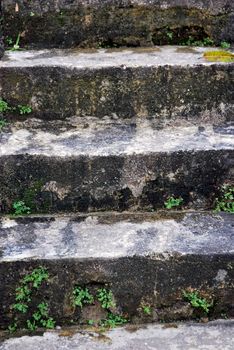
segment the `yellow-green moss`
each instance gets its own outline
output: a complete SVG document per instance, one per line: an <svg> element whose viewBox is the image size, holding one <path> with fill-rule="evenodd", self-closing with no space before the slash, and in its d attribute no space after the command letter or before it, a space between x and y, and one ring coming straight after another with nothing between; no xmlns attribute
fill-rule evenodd
<svg viewBox="0 0 234 350"><path fill-rule="evenodd" d="M233 54L229 52L220 50L221 51L209 51L204 53L204 55L203 55L206 60L216 62L234 62L234 54Z"/></svg>

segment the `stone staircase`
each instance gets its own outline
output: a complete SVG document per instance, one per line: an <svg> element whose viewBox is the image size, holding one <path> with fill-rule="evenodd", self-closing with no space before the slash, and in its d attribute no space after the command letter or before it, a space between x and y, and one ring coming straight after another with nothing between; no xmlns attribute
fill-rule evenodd
<svg viewBox="0 0 234 350"><path fill-rule="evenodd" d="M231 213L214 213L216 198L221 198L223 184L233 185L234 144L233 134L233 63L208 62L203 56L204 52L218 50L214 48L179 46L152 46L159 44L206 43L208 38L218 45L222 41L233 42L233 2L226 0L212 1L145 1L97 1L35 1L31 2L4 0L2 6L4 21L3 31L6 43L20 35L19 45L26 49L6 51L0 63L0 98L8 104L0 117L8 122L3 125L0 134L0 271L0 329L17 324L18 328L25 327L40 303L46 302L49 314L58 325L85 324L120 315L131 322L172 321L194 319L201 317L233 317L234 282L233 247L234 221ZM83 292L87 289L94 298L90 303L83 296L83 305L74 305L75 288ZM100 299L94 299L103 288L113 300L109 306L101 307ZM200 306L196 307L185 296L186 292L207 304L208 312ZM180 203L171 210L165 208L165 202L179 198ZM19 312L17 304L24 304L27 298L26 312ZM19 296L25 286L31 290ZM36 283L32 274L39 270Z"/></svg>

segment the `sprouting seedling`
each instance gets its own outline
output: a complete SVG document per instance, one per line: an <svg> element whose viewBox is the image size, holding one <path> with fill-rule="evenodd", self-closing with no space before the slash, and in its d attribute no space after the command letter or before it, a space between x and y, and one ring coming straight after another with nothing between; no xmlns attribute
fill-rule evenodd
<svg viewBox="0 0 234 350"><path fill-rule="evenodd" d="M172 208L181 206L183 202L183 199L181 197L177 198L176 198L173 196L171 196L171 198L170 196L164 204L167 209L172 209Z"/></svg>
<svg viewBox="0 0 234 350"><path fill-rule="evenodd" d="M16 51L20 49L20 44L19 46L20 38L20 32L17 37L16 41L11 50L12 51Z"/></svg>

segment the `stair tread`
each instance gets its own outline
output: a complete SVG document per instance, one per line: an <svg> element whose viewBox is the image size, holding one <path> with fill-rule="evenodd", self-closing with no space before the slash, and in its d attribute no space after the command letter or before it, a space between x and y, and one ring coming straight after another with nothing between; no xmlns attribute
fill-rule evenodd
<svg viewBox="0 0 234 350"><path fill-rule="evenodd" d="M147 256L154 258L167 259L171 256L190 255L222 255L234 253L234 243L233 239L234 229L234 218L232 214L222 213L194 212L178 213L160 217L157 213L122 214L108 213L99 215L97 214L65 216L44 216L13 218L2 217L0 221L0 242L1 249L0 262L24 260L51 259L87 259L91 258L112 259L124 257Z"/></svg>
<svg viewBox="0 0 234 350"><path fill-rule="evenodd" d="M159 128L156 121L143 120L139 119L134 121L118 121L114 122L107 118L102 121L92 118L74 118L69 128L65 123L60 123L54 122L43 127L43 123L31 120L26 121L25 123L9 125L8 129L4 132L0 133L0 156L9 155L25 154L64 157L84 155L97 156L139 154L147 154L155 152L172 152L198 150L231 150L234 146L234 131L232 122L224 125L216 126L201 124L200 127L188 123L183 125L171 126L169 125L164 128Z"/></svg>
<svg viewBox="0 0 234 350"><path fill-rule="evenodd" d="M229 63L211 62L207 61L203 56L204 52L218 50L218 48L200 47L188 48L190 47L172 46L161 46L160 47L138 48L103 49L69 49L59 50L61 49L41 50L7 51L4 58L0 63L0 67L33 67L44 66L53 67L57 66L64 67L71 69L75 68L80 69L93 69L113 67L120 68L149 67L153 67L170 65L177 66L217 65L227 64Z"/></svg>
<svg viewBox="0 0 234 350"><path fill-rule="evenodd" d="M100 336L99 330L94 328L85 330L74 327L45 332L42 336L31 336L22 334L18 334L13 338L3 341L0 345L1 350L37 350L48 349L71 350L75 349L84 350L90 349L95 350L123 350L127 349L148 350L168 350L175 349L179 350L190 349L205 350L203 349L228 350L233 349L233 338L234 320L217 320L205 324L192 322L167 324L162 325L158 324L148 324L128 326L109 330Z"/></svg>
<svg viewBox="0 0 234 350"><path fill-rule="evenodd" d="M205 61L202 55L205 50L216 50L212 48L169 47L159 48L85 51L75 50L53 50L8 52L0 63L0 84L1 96L12 107L19 105L29 105L32 110L31 116L46 120L66 119L75 115L84 117L91 116L102 118L113 115L124 119L136 116L143 118L156 116L160 119L204 120L213 123L233 120L232 72L233 68L233 63L211 62ZM14 118L22 121L22 115L14 113Z"/></svg>

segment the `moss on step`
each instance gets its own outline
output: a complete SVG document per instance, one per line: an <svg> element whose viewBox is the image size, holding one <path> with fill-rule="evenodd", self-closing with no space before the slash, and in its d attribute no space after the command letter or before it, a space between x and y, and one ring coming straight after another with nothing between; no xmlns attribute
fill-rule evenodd
<svg viewBox="0 0 234 350"><path fill-rule="evenodd" d="M204 53L204 58L209 61L214 62L234 62L234 54L230 52L222 50L218 50L220 51L209 51Z"/></svg>

